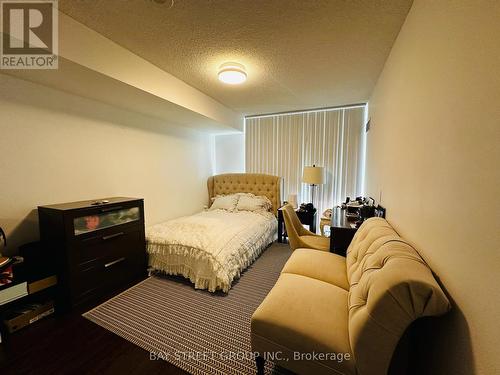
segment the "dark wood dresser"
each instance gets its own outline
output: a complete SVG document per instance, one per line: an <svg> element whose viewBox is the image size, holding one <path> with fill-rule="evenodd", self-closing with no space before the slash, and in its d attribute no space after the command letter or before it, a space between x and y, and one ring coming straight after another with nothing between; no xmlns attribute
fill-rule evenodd
<svg viewBox="0 0 500 375"><path fill-rule="evenodd" d="M84 201L38 207L40 235L44 250L56 264L59 288L56 308L66 309L95 301L137 280L146 274L146 262L144 216L144 205L142 199L117 197L94 201Z"/></svg>

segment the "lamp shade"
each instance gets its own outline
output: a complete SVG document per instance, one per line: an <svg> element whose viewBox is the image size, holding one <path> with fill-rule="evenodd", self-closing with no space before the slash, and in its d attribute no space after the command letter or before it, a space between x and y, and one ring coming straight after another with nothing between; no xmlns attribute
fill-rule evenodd
<svg viewBox="0 0 500 375"><path fill-rule="evenodd" d="M325 183L324 182L324 169L323 167L319 167L312 165L314 166L308 166L304 167L302 181L305 183L310 184L314 184L316 185Z"/></svg>

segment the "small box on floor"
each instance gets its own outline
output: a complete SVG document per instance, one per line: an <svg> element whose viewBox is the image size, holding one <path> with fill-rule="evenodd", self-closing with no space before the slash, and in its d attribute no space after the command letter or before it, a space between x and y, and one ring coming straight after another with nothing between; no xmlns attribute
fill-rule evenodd
<svg viewBox="0 0 500 375"><path fill-rule="evenodd" d="M3 316L3 322L8 332L11 333L15 332L45 317L54 313L54 304L52 300L42 301L35 303L31 303L20 306L6 312Z"/></svg>

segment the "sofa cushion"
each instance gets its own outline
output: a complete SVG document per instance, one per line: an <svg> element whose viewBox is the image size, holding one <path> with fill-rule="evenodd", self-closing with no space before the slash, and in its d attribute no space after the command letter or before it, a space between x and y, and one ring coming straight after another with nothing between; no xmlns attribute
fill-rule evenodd
<svg viewBox="0 0 500 375"><path fill-rule="evenodd" d="M349 306L349 328L350 344L353 351L357 369L360 375L386 373L395 348L400 338L409 325L419 317L445 314L450 308L448 300L434 278L431 271L416 251L397 235L380 237L371 242L369 246L361 249L363 256L358 257L350 275ZM369 233L365 239L372 237Z"/></svg>
<svg viewBox="0 0 500 375"><path fill-rule="evenodd" d="M349 280L349 284L352 285L351 276L358 268L360 263L373 242L382 237L391 236L398 236L397 232L392 227L384 218L370 218L363 223L354 236L347 250L346 260L347 270L347 279Z"/></svg>
<svg viewBox="0 0 500 375"><path fill-rule="evenodd" d="M344 257L328 252L311 249L296 249L284 266L282 273L290 273L309 277L335 285L349 291L349 285L346 274L346 261Z"/></svg>
<svg viewBox="0 0 500 375"><path fill-rule="evenodd" d="M254 313L251 321L252 340L264 340L269 343L266 348L284 348L286 353L294 352L309 353L346 353L351 354L348 331L348 312L347 307L348 291L326 282L296 274L282 273L274 287ZM322 373L336 373L355 374L354 364L352 360L329 360L319 361L321 366L328 371ZM296 361L292 359L286 362L286 367L299 372L300 366L311 366L310 361ZM262 347L262 345L257 345L253 343L253 347Z"/></svg>

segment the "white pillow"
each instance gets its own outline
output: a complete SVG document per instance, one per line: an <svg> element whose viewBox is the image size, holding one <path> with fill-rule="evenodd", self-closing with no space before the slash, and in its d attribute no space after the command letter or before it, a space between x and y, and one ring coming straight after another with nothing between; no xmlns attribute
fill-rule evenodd
<svg viewBox="0 0 500 375"><path fill-rule="evenodd" d="M210 208L210 210L214 210L219 209L227 210L231 212L235 210L238 200L238 195L234 194L230 194L232 195L221 196L217 196L213 198L213 202Z"/></svg>
<svg viewBox="0 0 500 375"><path fill-rule="evenodd" d="M260 210L269 211L272 209L272 204L268 198L264 196L256 196L252 194L248 193L249 194L241 194L237 203L236 209L239 211L262 211Z"/></svg>

